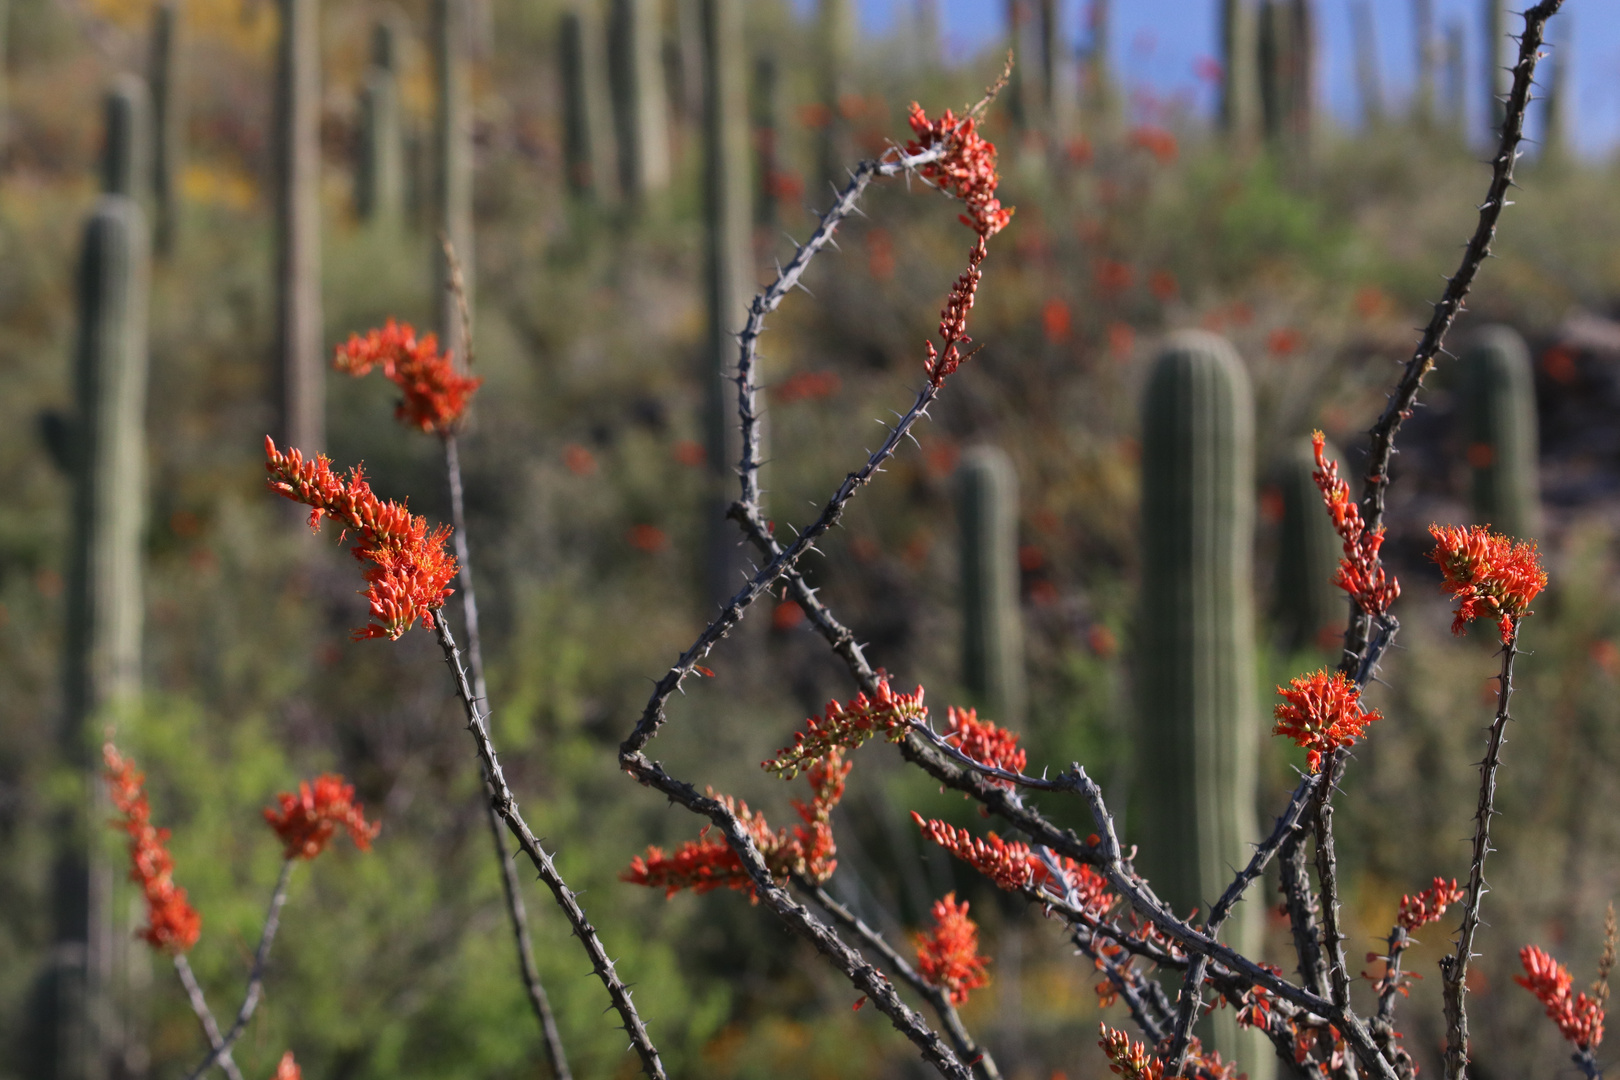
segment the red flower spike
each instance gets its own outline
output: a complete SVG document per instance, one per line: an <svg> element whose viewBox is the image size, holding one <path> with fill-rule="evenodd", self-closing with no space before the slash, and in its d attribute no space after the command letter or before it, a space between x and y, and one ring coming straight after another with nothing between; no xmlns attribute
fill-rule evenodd
<svg viewBox="0 0 1620 1080"><path fill-rule="evenodd" d="M947 742L953 742L965 755L982 764L1021 774L1027 763L1027 752L1017 747L1018 736L991 722L978 720L975 709L961 709L949 707L947 713L947 729L943 737ZM1010 790L1015 786L1009 781L990 778L988 782Z"/></svg>
<svg viewBox="0 0 1620 1080"><path fill-rule="evenodd" d="M329 516L360 535L353 553L357 559L374 564L363 572L373 624L352 632L354 640L379 637L398 638L420 618L425 628L433 629L433 615L451 594L448 584L458 572L455 560L444 548L451 531L446 525L429 531L425 518L411 515L404 504L376 498L358 465L347 476L334 473L329 459L322 455L308 462L295 447L281 453L268 435L265 440L270 489L287 498L312 507L308 524L317 531L323 516Z"/></svg>
<svg viewBox="0 0 1620 1080"><path fill-rule="evenodd" d="M952 1005L961 1005L967 1000L970 992L986 984L988 980L985 970L990 957L978 955L978 926L968 915L969 903L957 903L953 892L932 906L934 926L929 932L916 934L917 971L928 984L947 991Z"/></svg>
<svg viewBox="0 0 1620 1080"><path fill-rule="evenodd" d="M1441 567L1444 577L1443 591L1459 601L1451 632L1462 634L1469 622L1480 617L1497 618L1502 642L1508 643L1518 620L1530 612L1529 603L1548 585L1548 578L1541 566L1535 542L1515 542L1501 534L1491 532L1488 526L1429 526L1437 545L1429 557Z"/></svg>
<svg viewBox="0 0 1620 1080"><path fill-rule="evenodd" d="M263 814L266 821L284 844L284 858L313 859L322 852L340 824L346 828L355 846L364 852L381 827L366 822L360 805L354 801L354 788L338 774L323 774L312 783L300 783L298 793L281 793L277 797L281 808L265 808Z"/></svg>
<svg viewBox="0 0 1620 1080"><path fill-rule="evenodd" d="M1545 1007L1547 1016L1555 1022L1564 1038L1581 1050L1593 1051L1602 1042L1605 1013L1602 1001L1590 997L1584 992L1571 995L1571 977L1566 969L1548 954L1535 946L1524 946L1519 955L1527 975L1515 977L1514 981L1532 992Z"/></svg>
<svg viewBox="0 0 1620 1080"><path fill-rule="evenodd" d="M173 882L173 860L165 845L170 832L153 826L150 819L150 807L144 788L144 775L137 771L132 761L120 755L109 741L103 748L106 780L112 802L121 817L110 823L131 835L131 879L141 886L147 905L148 926L137 935L154 947L178 954L188 951L200 937L201 916L187 901L186 892Z"/></svg>
<svg viewBox="0 0 1620 1080"><path fill-rule="evenodd" d="M1003 208L996 195L999 178L996 169L996 147L978 134L976 120L969 115L959 119L948 108L938 120L930 121L919 104L913 101L907 119L917 138L907 143L906 152L914 155L937 143L944 142L946 149L942 158L921 168L921 175L963 201L968 211L960 219L983 239L993 236L1010 222L1014 208Z"/></svg>
<svg viewBox="0 0 1620 1080"><path fill-rule="evenodd" d="M390 317L383 328L369 330L365 337L353 334L347 343L337 348L333 367L360 378L377 366L405 395L396 409L396 419L424 431L446 432L461 417L482 380L457 373L450 354L439 353L436 335L430 333L419 339L409 323L400 324Z"/></svg>
<svg viewBox="0 0 1620 1080"><path fill-rule="evenodd" d="M912 818L929 838L978 870L1006 891L1016 891L1032 883L1034 879L1033 861L1038 861L1026 843L1004 841L992 832L986 842L939 820L925 820L913 810Z"/></svg>
<svg viewBox="0 0 1620 1080"><path fill-rule="evenodd" d="M301 1071L294 1058L292 1051L287 1050L280 1060L273 1080L301 1080Z"/></svg>
<svg viewBox="0 0 1620 1080"><path fill-rule="evenodd" d="M1313 477L1322 495L1336 530L1343 542L1343 553L1335 584L1349 594L1362 612L1374 616L1383 614L1400 594L1399 582L1384 573L1379 553L1385 536L1383 528L1369 532L1345 481L1338 476L1338 464L1325 458L1325 435L1317 430L1312 436L1316 466Z"/></svg>
<svg viewBox="0 0 1620 1080"><path fill-rule="evenodd" d="M1366 725L1382 718L1377 710L1365 710L1360 703L1360 689L1342 673L1324 670L1291 679L1289 688L1277 687L1285 702L1275 707L1273 734L1291 738L1301 747L1308 749L1307 759L1311 772L1318 772L1324 756L1339 748L1351 745L1365 734Z"/></svg>
<svg viewBox="0 0 1620 1080"><path fill-rule="evenodd" d="M892 742L900 742L913 724L925 722L928 717L921 685L913 694L900 694L890 690L887 677L881 677L872 698L861 692L845 706L833 701L828 703L821 717L811 717L806 720L806 730L795 734L793 745L780 749L776 758L762 763L762 768L790 779L837 748L856 749L875 735L882 734Z"/></svg>
<svg viewBox="0 0 1620 1080"><path fill-rule="evenodd" d="M1399 909L1398 924L1409 933L1443 917L1449 905L1461 902L1465 895L1465 890L1458 886L1455 878L1449 881L1435 876L1432 885L1414 897L1403 895Z"/></svg>
<svg viewBox="0 0 1620 1080"><path fill-rule="evenodd" d="M1110 1063L1110 1070L1128 1080L1164 1080L1164 1063L1150 1052L1144 1044L1134 1042L1125 1032L1111 1028L1105 1023L1099 1023L1101 1037L1099 1043Z"/></svg>

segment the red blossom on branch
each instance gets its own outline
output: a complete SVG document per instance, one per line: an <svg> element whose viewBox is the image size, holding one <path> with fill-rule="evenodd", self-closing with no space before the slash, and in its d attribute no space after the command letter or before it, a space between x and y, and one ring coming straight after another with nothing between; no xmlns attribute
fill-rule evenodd
<svg viewBox="0 0 1620 1080"><path fill-rule="evenodd" d="M1027 753L1017 746L1019 736L989 721L979 720L975 709L959 709L953 706L947 709L947 729L943 735L945 741L954 743L963 754L982 764L1011 772L1022 773L1027 763ZM988 782L1010 790L1014 785L1010 781L988 778Z"/></svg>
<svg viewBox="0 0 1620 1080"><path fill-rule="evenodd" d="M1273 733L1293 739L1297 745L1308 750L1307 760L1311 772L1319 771L1323 757L1342 747L1349 746L1365 734L1366 726L1382 717L1377 710L1365 710L1360 703L1360 688L1341 672L1324 670L1291 679L1289 688L1277 687L1285 701L1275 707Z"/></svg>
<svg viewBox="0 0 1620 1080"><path fill-rule="evenodd" d="M1313 477L1324 499L1335 529L1343 541L1343 555L1334 583L1349 594L1363 613L1373 616L1382 615L1400 594L1399 581L1386 575L1381 565L1380 550L1385 537L1384 528L1368 531L1346 482L1338 476L1338 463L1325 459L1325 435L1317 430L1312 436L1316 466Z"/></svg>
<svg viewBox="0 0 1620 1080"><path fill-rule="evenodd" d="M900 742L912 724L926 722L927 716L922 686L911 694L896 693L890 689L887 677L881 677L870 699L863 691L845 705L830 700L821 717L807 717L805 731L795 733L793 745L780 749L776 758L762 763L761 767L790 780L800 771L808 768L836 748L856 749L876 735L882 734L892 742Z"/></svg>
<svg viewBox="0 0 1620 1080"><path fill-rule="evenodd" d="M1465 890L1458 886L1455 878L1449 881L1435 876L1432 885L1415 896L1402 895L1397 923L1409 933L1444 916L1449 905L1461 902L1465 895Z"/></svg>
<svg viewBox="0 0 1620 1080"><path fill-rule="evenodd" d="M1515 976L1514 981L1532 992L1544 1006L1548 1017L1555 1021L1563 1037L1581 1050L1592 1051L1602 1042L1605 1013L1602 1002L1590 997L1584 992L1571 995L1571 977L1565 967L1536 946L1526 946L1520 950L1520 958L1526 972L1525 976Z"/></svg>
<svg viewBox="0 0 1620 1080"><path fill-rule="evenodd" d="M152 826L148 799L144 789L144 774L137 771L132 760L123 757L109 741L103 748L106 780L112 802L121 817L111 823L131 836L130 852L132 864L131 879L141 886L147 906L148 926L137 934L154 947L178 954L188 951L199 939L201 919L199 913L188 903L185 890L173 882L173 860L165 845L170 831Z"/></svg>
<svg viewBox="0 0 1620 1080"><path fill-rule="evenodd" d="M395 410L397 420L425 431L446 431L461 417L482 380L457 373L451 354L439 352L436 335L429 333L419 339L411 325L389 318L382 329L370 329L364 337L352 333L348 342L337 347L333 367L360 378L377 366L405 395Z"/></svg>
<svg viewBox="0 0 1620 1080"><path fill-rule="evenodd" d="M346 828L355 846L363 851L368 850L381 825L366 823L360 804L354 801L354 789L341 775L323 774L312 783L300 782L298 794L283 792L278 795L279 809L272 807L263 809L264 818L284 844L284 858L313 859L322 852L340 824Z"/></svg>
<svg viewBox="0 0 1620 1080"><path fill-rule="evenodd" d="M280 1060L273 1080L301 1080L301 1070L296 1062L292 1051L287 1050Z"/></svg>
<svg viewBox="0 0 1620 1080"><path fill-rule="evenodd" d="M968 915L969 905L966 901L957 903L953 892L933 904L932 912L935 923L930 931L915 935L918 972L926 982L947 992L952 1005L964 1004L971 991L987 984L986 970L990 957L978 955L978 926Z"/></svg>
<svg viewBox="0 0 1620 1080"><path fill-rule="evenodd" d="M1123 1031L1112 1029L1104 1023L1099 1025L1101 1036L1099 1043L1110 1063L1110 1070L1128 1080L1168 1080L1165 1063L1143 1044L1135 1042ZM1205 1053L1197 1037L1191 1037L1183 1076L1195 1076L1209 1080L1230 1080L1236 1076L1235 1065L1223 1063L1218 1053Z"/></svg>
<svg viewBox="0 0 1620 1080"><path fill-rule="evenodd" d="M288 499L311 506L309 526L318 531L323 514L360 533L353 553L357 559L374 564L364 572L373 624L353 631L354 640L378 637L398 638L420 618L426 628L433 629L433 614L451 594L448 584L458 572L455 559L444 549L451 530L445 525L429 531L425 518L411 515L405 504L377 498L363 477L360 465L344 476L333 472L329 459L322 455L308 462L297 448L282 453L267 435L265 439L270 488Z"/></svg>
<svg viewBox="0 0 1620 1080"><path fill-rule="evenodd" d="M949 108L936 120L930 121L919 103L913 102L907 119L917 138L907 143L907 154L915 155L936 144L943 143L946 150L942 158L921 167L920 175L965 202L968 211L961 216L961 221L985 239L1005 228L1014 212L1013 208L1003 208L996 195L999 179L996 168L997 148L978 133L976 120L970 115L957 118Z"/></svg>
<svg viewBox="0 0 1620 1080"><path fill-rule="evenodd" d="M1503 644L1509 641L1518 620L1530 612L1529 604L1548 584L1548 576L1541 567L1536 543L1516 542L1501 534L1491 532L1488 526L1429 526L1436 543L1431 559L1440 566L1444 575L1443 591L1459 601L1451 632L1462 634L1469 622L1480 617L1497 618Z"/></svg>

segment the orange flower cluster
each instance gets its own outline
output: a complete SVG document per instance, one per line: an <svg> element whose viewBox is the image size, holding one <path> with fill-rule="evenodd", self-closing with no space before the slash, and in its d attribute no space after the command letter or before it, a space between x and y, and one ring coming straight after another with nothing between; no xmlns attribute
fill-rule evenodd
<svg viewBox="0 0 1620 1080"><path fill-rule="evenodd" d="M280 1060L273 1080L301 1080L301 1070L294 1058L293 1052L288 1049Z"/></svg>
<svg viewBox="0 0 1620 1080"><path fill-rule="evenodd" d="M1364 734L1367 724L1382 718L1377 710L1365 711L1360 702L1360 689L1341 672L1324 670L1291 679L1289 688L1277 687L1285 701L1275 707L1273 734L1292 738L1297 745L1308 750L1307 761L1312 773L1319 771L1323 758L1339 748L1351 745Z"/></svg>
<svg viewBox="0 0 1620 1080"><path fill-rule="evenodd" d="M389 318L383 328L370 330L364 337L352 333L348 342L337 348L333 367L360 378L377 366L405 395L395 410L397 420L425 431L445 432L461 417L482 379L460 375L455 369L451 355L439 352L436 335L429 333L419 339L411 325Z"/></svg>
<svg viewBox="0 0 1620 1080"><path fill-rule="evenodd" d="M1166 1064L1143 1044L1134 1042L1125 1032L1111 1029L1103 1022L1100 1026L1101 1038L1098 1043L1110 1061L1110 1070L1128 1080L1173 1080L1166 1075ZM1183 1077L1197 1077L1201 1080L1235 1080L1237 1074L1234 1064L1223 1063L1218 1053L1204 1053L1199 1039L1195 1036L1190 1039Z"/></svg>
<svg viewBox="0 0 1620 1080"><path fill-rule="evenodd" d="M986 254L985 236L981 235L970 252L968 267L952 286L940 318L939 331L944 348L936 350L932 341L925 342L928 353L925 369L932 385L938 387L957 369L965 358L960 348L972 341L967 332L967 321L982 275L981 265Z"/></svg>
<svg viewBox="0 0 1620 1080"><path fill-rule="evenodd" d="M952 742L967 756L980 763L1007 771L1022 773L1027 763L1027 753L1017 746L1018 736L992 722L978 720L975 709L959 709L953 706L947 710L947 729L943 736L945 741ZM992 783L1010 790L1014 786L1011 781L991 779Z"/></svg>
<svg viewBox="0 0 1620 1080"><path fill-rule="evenodd" d="M1383 527L1369 532L1346 483L1338 476L1338 463L1325 459L1325 435L1317 430L1312 436L1316 467L1313 477L1322 494L1336 531L1342 539L1344 552L1335 583L1352 597L1362 612L1374 616L1384 613L1400 594L1400 586L1395 578L1386 576L1381 564L1380 551L1385 535Z"/></svg>
<svg viewBox="0 0 1620 1080"><path fill-rule="evenodd" d="M300 782L298 794L283 792L278 795L279 810L273 807L263 809L264 818L284 844L284 859L312 859L319 855L341 825L346 828L355 846L364 852L381 827L366 822L360 805L354 801L354 788L338 774L323 774L312 783Z"/></svg>
<svg viewBox="0 0 1620 1080"><path fill-rule="evenodd" d="M1548 584L1548 578L1541 566L1535 542L1515 542L1506 536L1490 532L1488 526L1429 526L1437 545L1430 557L1441 567L1444 577L1443 590L1459 601L1452 628L1453 634L1463 634L1468 623L1479 617L1497 618L1503 644L1509 643L1518 619L1530 613L1529 604Z"/></svg>
<svg viewBox="0 0 1620 1080"><path fill-rule="evenodd" d="M962 221L984 240L1005 228L1014 212L1012 208L1003 208L996 194L999 179L996 169L997 148L978 133L976 120L971 116L957 117L948 108L938 120L930 121L919 103L913 102L908 115L909 124L917 138L907 143L907 154L916 154L937 143L944 142L946 150L942 159L921 167L921 175L962 200L968 212L960 216Z"/></svg>
<svg viewBox="0 0 1620 1080"><path fill-rule="evenodd" d="M164 846L170 831L154 827L150 819L150 807L144 788L144 775L136 770L132 761L120 755L111 742L103 746L106 779L113 804L122 819L112 823L131 836L132 880L140 884L147 904L148 926L137 935L154 947L181 954L187 951L199 940L201 921L199 913L187 902L185 890L173 882L173 858Z"/></svg>
<svg viewBox="0 0 1620 1080"><path fill-rule="evenodd" d="M931 985L947 991L952 1005L960 1005L967 1000L970 992L986 984L988 980L985 970L990 958L978 954L978 927L968 914L969 903L957 903L953 891L931 907L935 924L930 931L915 935L918 974Z"/></svg>
<svg viewBox="0 0 1620 1080"><path fill-rule="evenodd" d="M379 637L398 638L420 617L425 628L433 629L433 615L451 594L448 585L458 571L455 559L444 549L451 530L445 526L429 531L424 517L411 515L404 504L376 498L357 465L346 477L333 473L329 459L322 455L308 462L296 448L283 454L267 435L265 439L270 488L288 499L311 506L309 526L316 531L324 514L359 532L360 542L352 551L357 559L374 564L364 572L373 623L352 633L354 640Z"/></svg>
<svg viewBox="0 0 1620 1080"><path fill-rule="evenodd" d="M1067 857L1052 856L1052 866L1027 844L1019 841L1005 841L992 832L986 841L942 821L925 819L913 810L911 816L926 836L989 878L1002 889L1016 891L1032 885L1043 888L1058 896L1076 895L1079 905L1095 915L1105 914L1118 899L1109 891L1104 876L1090 866L1082 865ZM1053 866L1061 880L1054 880Z"/></svg>
<svg viewBox="0 0 1620 1080"><path fill-rule="evenodd" d="M795 733L793 744L778 751L778 757L760 764L764 769L790 779L838 748L856 749L876 735L882 734L892 742L901 742L911 725L927 721L927 709L923 703L924 690L920 685L912 695L892 692L886 677L881 677L871 698L862 692L844 706L833 700L827 704L822 717L806 718L806 731Z"/></svg>
<svg viewBox="0 0 1620 1080"><path fill-rule="evenodd" d="M1461 902L1465 895L1465 890L1458 886L1455 878L1449 881L1435 876L1432 885L1415 896L1403 895L1398 912L1398 925L1410 932L1443 917L1449 905Z"/></svg>
<svg viewBox="0 0 1620 1080"><path fill-rule="evenodd" d="M1605 1013L1602 1001L1590 997L1584 992L1571 996L1571 977L1566 969L1548 954L1534 946L1525 946L1520 952L1520 958L1526 972L1526 976L1516 976L1514 981L1532 992L1545 1007L1548 1017L1554 1020L1564 1038L1581 1050L1592 1051L1602 1042Z"/></svg>
<svg viewBox="0 0 1620 1080"><path fill-rule="evenodd" d="M831 812L842 798L851 764L843 759L843 751L835 746L807 769L807 779L814 795L808 804L795 799L793 804L803 823L792 830L772 830L763 815L753 812L745 803L724 795L718 797L740 820L765 859L774 877L782 883L795 873L820 883L829 879L836 868L836 849L831 824ZM671 856L655 845L633 860L620 879L632 884L664 889L667 898L686 888L700 895L720 887L755 892L755 886L734 850L723 839L711 838L707 826L696 841L687 841Z"/></svg>

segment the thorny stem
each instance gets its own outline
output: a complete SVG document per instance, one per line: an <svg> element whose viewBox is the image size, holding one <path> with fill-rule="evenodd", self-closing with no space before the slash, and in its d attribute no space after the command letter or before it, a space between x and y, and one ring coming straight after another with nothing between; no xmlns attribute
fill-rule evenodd
<svg viewBox="0 0 1620 1080"><path fill-rule="evenodd" d="M882 956L892 971L928 1001L938 1016L959 1057L973 1066L976 1073L985 1080L1002 1080L999 1070L989 1052L977 1044L965 1027L947 991L926 981L902 955L888 943L886 939L833 897L821 886L800 878L795 878L795 884L810 895L834 920L852 932Z"/></svg>
<svg viewBox="0 0 1620 1080"><path fill-rule="evenodd" d="M1399 1046L1394 1026L1394 1014L1397 994L1401 991L1405 979L1402 968L1403 954L1413 941L1404 925L1396 924L1386 940L1385 969L1378 984L1378 1008L1370 1023L1371 1032L1380 1049L1392 1062L1404 1080L1416 1075L1416 1066L1409 1053Z"/></svg>
<svg viewBox="0 0 1620 1080"><path fill-rule="evenodd" d="M1326 998L1328 994L1326 968L1321 954L1319 930L1315 917L1316 911L1314 894L1311 887L1306 862L1304 829L1300 828L1286 839L1280 852L1280 887L1287 907L1299 970L1304 985L1313 993Z"/></svg>
<svg viewBox="0 0 1620 1080"><path fill-rule="evenodd" d="M658 1052L632 1002L631 993L620 980L596 932L577 901L577 895L568 886L522 816L500 766L459 651L443 613L434 620L436 634L467 718L467 724L492 789L492 804L544 882L548 886L593 965L593 970L605 986L612 1004L624 1021L624 1027L650 1080L667 1080Z"/></svg>
<svg viewBox="0 0 1620 1080"><path fill-rule="evenodd" d="M255 1012L262 995L263 981L271 945L278 929L280 912L285 902L294 859L286 859L283 865L272 895L250 973L246 994L231 1029L217 1042L210 1036L211 1050L203 1061L188 1074L187 1080L198 1080L208 1069L228 1055Z"/></svg>
<svg viewBox="0 0 1620 1080"><path fill-rule="evenodd" d="M201 987L194 974L184 953L176 953L173 958L173 964L188 998L191 1008L198 1019L210 1046L218 1055L218 1064L231 1080L243 1080L242 1074L235 1062L229 1049L224 1047L223 1037Z"/></svg>
<svg viewBox="0 0 1620 1080"><path fill-rule="evenodd" d="M515 866L504 847L503 822L494 805L494 790L487 775L483 778L486 795L486 816L501 875L506 906L514 936L520 975L544 1038L548 1058L555 1080L572 1080L565 1051L552 1009L535 963L526 910ZM489 701L482 656L478 611L470 563L464 505L464 489L456 435L447 431L443 437L451 504L454 542L470 666L475 700ZM452 286L463 309L467 306L460 284L460 271L452 247L445 241L452 277ZM472 338L469 325L464 325L463 337L470 355ZM463 310L464 321L469 318Z"/></svg>
<svg viewBox="0 0 1620 1080"><path fill-rule="evenodd" d="M1496 713L1489 731L1485 756L1481 764L1481 785L1476 813L1472 856L1461 921L1454 953L1440 960L1447 1039L1444 1062L1446 1080L1463 1080L1469 1055L1469 1035L1465 1001L1467 972L1479 923L1482 899L1487 890L1483 874L1485 862L1490 849L1490 823L1493 816L1497 774L1508 721L1514 662L1516 658L1519 623L1516 618L1502 652Z"/></svg>
<svg viewBox="0 0 1620 1080"><path fill-rule="evenodd" d="M1321 893L1322 944L1325 948L1331 998L1337 1008L1344 1009L1349 1006L1350 980L1340 927L1336 856L1332 827L1332 795L1343 774L1347 751L1341 747L1333 752L1324 766L1314 798L1311 815L1315 833L1317 875Z"/></svg>

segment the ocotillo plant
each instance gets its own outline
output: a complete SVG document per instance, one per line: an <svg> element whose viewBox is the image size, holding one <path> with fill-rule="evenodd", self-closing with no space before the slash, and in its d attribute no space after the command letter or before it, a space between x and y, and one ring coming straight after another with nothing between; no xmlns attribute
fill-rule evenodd
<svg viewBox="0 0 1620 1080"><path fill-rule="evenodd" d="M1459 364L1460 429L1471 474L1471 511L1475 521L1522 540L1533 539L1540 533L1540 506L1537 468L1538 438L1534 380L1528 347L1518 332L1503 324L1480 328Z"/></svg>
<svg viewBox="0 0 1620 1080"><path fill-rule="evenodd" d="M981 446L964 453L958 474L958 508L963 687L994 722L1016 724L1022 719L1027 697L1019 590L1018 537L1019 498L1017 473L1008 454L995 446Z"/></svg>
<svg viewBox="0 0 1620 1080"><path fill-rule="evenodd" d="M670 178L670 157L667 110L659 51L659 24L657 0L613 0L609 32L609 59L621 188L627 200L638 203L666 189Z"/></svg>
<svg viewBox="0 0 1620 1080"><path fill-rule="evenodd" d="M558 40L564 114L564 147L567 185L575 195L610 203L616 190L618 180L611 111L605 70L606 48L597 14L592 5L578 4L566 8L560 17Z"/></svg>
<svg viewBox="0 0 1620 1080"><path fill-rule="evenodd" d="M472 308L475 294L473 207L473 154L467 43L467 13L465 0L432 0L432 31L437 98L435 120L435 200L434 229L451 245L461 263L463 285L460 297L452 286L444 244L437 241L431 245L432 284L437 301L439 335L449 353L464 358L465 351L459 307L463 302Z"/></svg>
<svg viewBox="0 0 1620 1080"><path fill-rule="evenodd" d="M851 91L851 67L855 36L852 0L819 0L817 19L818 92L821 109L817 164L821 187L815 194L818 199L826 193L827 184L837 189L842 187L852 160L853 144L845 107Z"/></svg>
<svg viewBox="0 0 1620 1080"><path fill-rule="evenodd" d="M152 140L151 181L154 200L153 248L158 255L166 255L172 251L178 224L181 176L184 168L186 136L186 114L179 0L165 0L153 8L149 64L152 112Z"/></svg>
<svg viewBox="0 0 1620 1080"><path fill-rule="evenodd" d="M1330 520L1321 513L1321 498L1313 478L1314 454L1309 440L1299 440L1279 461L1272 475L1281 508L1277 539L1273 607L1278 627L1287 648L1294 651L1307 648L1329 651L1334 647L1346 613L1343 593L1333 584L1341 545Z"/></svg>
<svg viewBox="0 0 1620 1080"><path fill-rule="evenodd" d="M145 505L144 430L147 378L148 235L144 212L130 196L112 193L100 199L85 228L78 283L78 331L74 363L76 392L73 537L69 563L64 661L63 759L89 771L89 750L99 732L139 690L142 619L141 538ZM107 1027L112 949L109 875L92 858L85 821L62 822L56 913L58 953L58 1076L78 1078L99 1076L112 1034ZM102 817L102 804L86 802L86 812Z"/></svg>
<svg viewBox="0 0 1620 1080"><path fill-rule="evenodd" d="M138 203L143 202L148 189L150 138L150 106L146 84L140 77L125 74L116 78L105 95L105 143L102 156L102 185L104 193L129 196Z"/></svg>
<svg viewBox="0 0 1620 1080"><path fill-rule="evenodd" d="M1139 725L1137 794L1143 862L1160 895L1176 910L1209 909L1248 854L1247 846L1256 834L1256 759L1262 730L1255 704L1252 538L1254 517L1253 399L1247 372L1230 343L1208 332L1186 331L1171 336L1154 364L1143 399L1141 488L1142 584L1136 673ZM1238 910L1229 941L1239 950L1257 947L1260 911L1252 904ZM1238 1052L1237 1033L1228 1020L1214 1042L1224 1056ZM1256 1065L1270 1057L1256 1045L1239 1059Z"/></svg>
<svg viewBox="0 0 1620 1080"><path fill-rule="evenodd" d="M355 212L360 219L383 227L398 227L404 214L405 178L403 120L398 81L399 32L393 20L384 18L376 23L372 31L371 61L360 91L359 141L355 175Z"/></svg>
<svg viewBox="0 0 1620 1080"><path fill-rule="evenodd" d="M318 0L280 0L280 39L278 47L274 153L276 189L276 265L275 356L278 385L279 427L283 437L308 447L324 447L325 404L320 275L319 14Z"/></svg>

